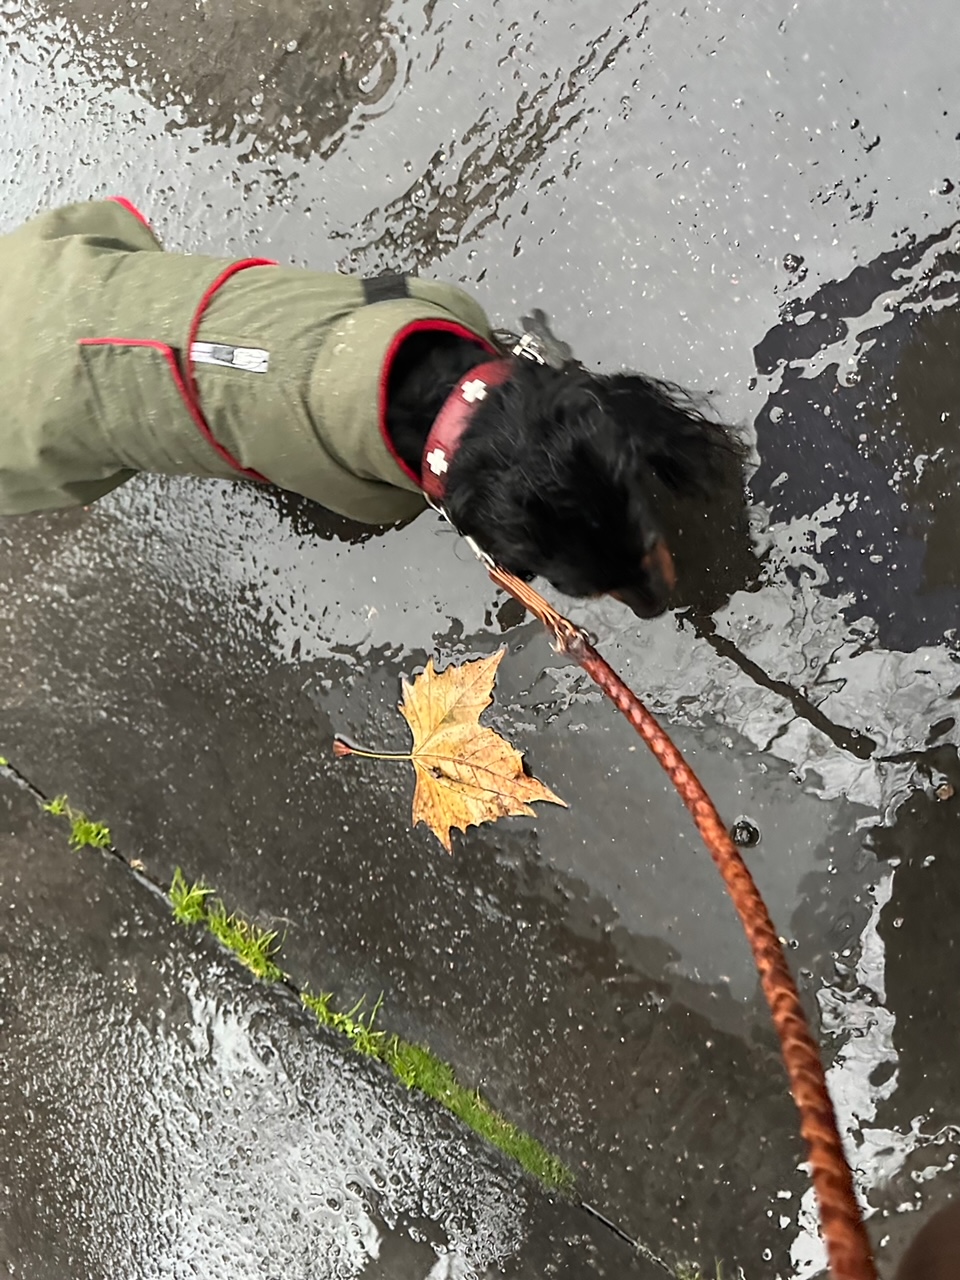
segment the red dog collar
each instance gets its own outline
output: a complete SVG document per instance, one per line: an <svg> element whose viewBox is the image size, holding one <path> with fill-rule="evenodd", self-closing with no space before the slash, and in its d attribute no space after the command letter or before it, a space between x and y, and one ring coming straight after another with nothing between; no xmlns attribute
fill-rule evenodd
<svg viewBox="0 0 960 1280"><path fill-rule="evenodd" d="M446 478L464 433L471 423L478 408L486 397L488 388L500 385L509 379L511 368L509 359L499 359L476 365L465 374L445 401L428 434L421 463L421 487L430 502L438 506L442 505L446 490Z"/></svg>

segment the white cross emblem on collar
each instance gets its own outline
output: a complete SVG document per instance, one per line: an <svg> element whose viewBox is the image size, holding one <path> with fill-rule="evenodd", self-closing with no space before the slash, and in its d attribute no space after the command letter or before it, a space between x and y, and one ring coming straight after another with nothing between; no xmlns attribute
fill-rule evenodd
<svg viewBox="0 0 960 1280"><path fill-rule="evenodd" d="M465 383L464 383L461 389L463 398L468 404L473 402L485 399L487 392L487 384L481 379L477 378Z"/></svg>
<svg viewBox="0 0 960 1280"><path fill-rule="evenodd" d="M435 475L440 476L444 474L449 468L445 451L439 447L436 447L427 455L425 460L430 469Z"/></svg>

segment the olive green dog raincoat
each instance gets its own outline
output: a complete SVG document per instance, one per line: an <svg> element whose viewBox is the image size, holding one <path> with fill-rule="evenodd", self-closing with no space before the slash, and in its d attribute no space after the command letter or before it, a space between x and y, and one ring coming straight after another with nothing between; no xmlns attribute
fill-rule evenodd
<svg viewBox="0 0 960 1280"><path fill-rule="evenodd" d="M77 204L45 214L0 238L0 315L3 403L0 413L0 515L91 503L140 471L274 482L361 522L388 523L413 516L425 506L416 478L395 455L385 429L385 388L391 359L407 334L428 328L454 332L491 352L489 322L478 304L454 286L411 278L392 288L347 276L279 266L263 259L229 260L164 252L141 215L125 200Z"/></svg>

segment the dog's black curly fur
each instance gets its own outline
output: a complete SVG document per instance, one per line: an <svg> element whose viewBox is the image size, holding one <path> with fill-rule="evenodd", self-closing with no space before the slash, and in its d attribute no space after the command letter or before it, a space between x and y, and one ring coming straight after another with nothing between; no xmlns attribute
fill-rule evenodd
<svg viewBox="0 0 960 1280"><path fill-rule="evenodd" d="M663 507L672 495L680 499L706 499L740 472L741 449L729 429L707 419L680 389L638 374L593 375L576 365L560 370L512 356L514 368L508 383L490 391L463 437L447 478L446 508L454 524L509 570L526 578L542 575L564 594L580 597L612 593L645 617L665 609L671 585L655 550L664 535ZM418 475L428 429L458 380L485 357L477 346L454 336L435 334L413 335L403 346L392 368L388 394L388 428L398 452Z"/></svg>

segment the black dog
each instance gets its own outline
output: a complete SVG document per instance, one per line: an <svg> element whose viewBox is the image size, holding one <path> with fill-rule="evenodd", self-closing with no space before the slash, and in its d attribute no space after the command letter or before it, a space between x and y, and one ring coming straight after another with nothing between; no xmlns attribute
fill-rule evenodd
<svg viewBox="0 0 960 1280"><path fill-rule="evenodd" d="M725 521L716 512L717 493L741 489L741 453L730 432L705 418L680 390L637 374L594 376L581 367L535 312L520 338L495 332L477 301L453 285L399 275L365 279L287 267L263 258L230 260L165 252L142 214L123 197L51 210L0 238L0 326L5 336L0 355L0 515L91 504L140 472L246 479L300 495L342 516L375 525L410 518L432 501L491 558L524 578L542 575L569 596L615 595L644 617L662 613L675 586L673 551L683 541L700 568L709 560ZM714 596L733 578L727 567L707 574Z"/></svg>
<svg viewBox="0 0 960 1280"><path fill-rule="evenodd" d="M510 372L478 405L450 463L443 506L455 526L503 566L522 577L542 576L570 597L613 595L645 618L663 613L675 584L673 565L664 537L664 507L674 499L707 500L737 484L743 449L729 429L705 418L680 389L638 374L593 375L570 361L559 368L508 353ZM459 381L478 364L477 346L454 337L429 334L408 338L392 364L386 421L396 449L409 467L420 474L430 428Z"/></svg>

